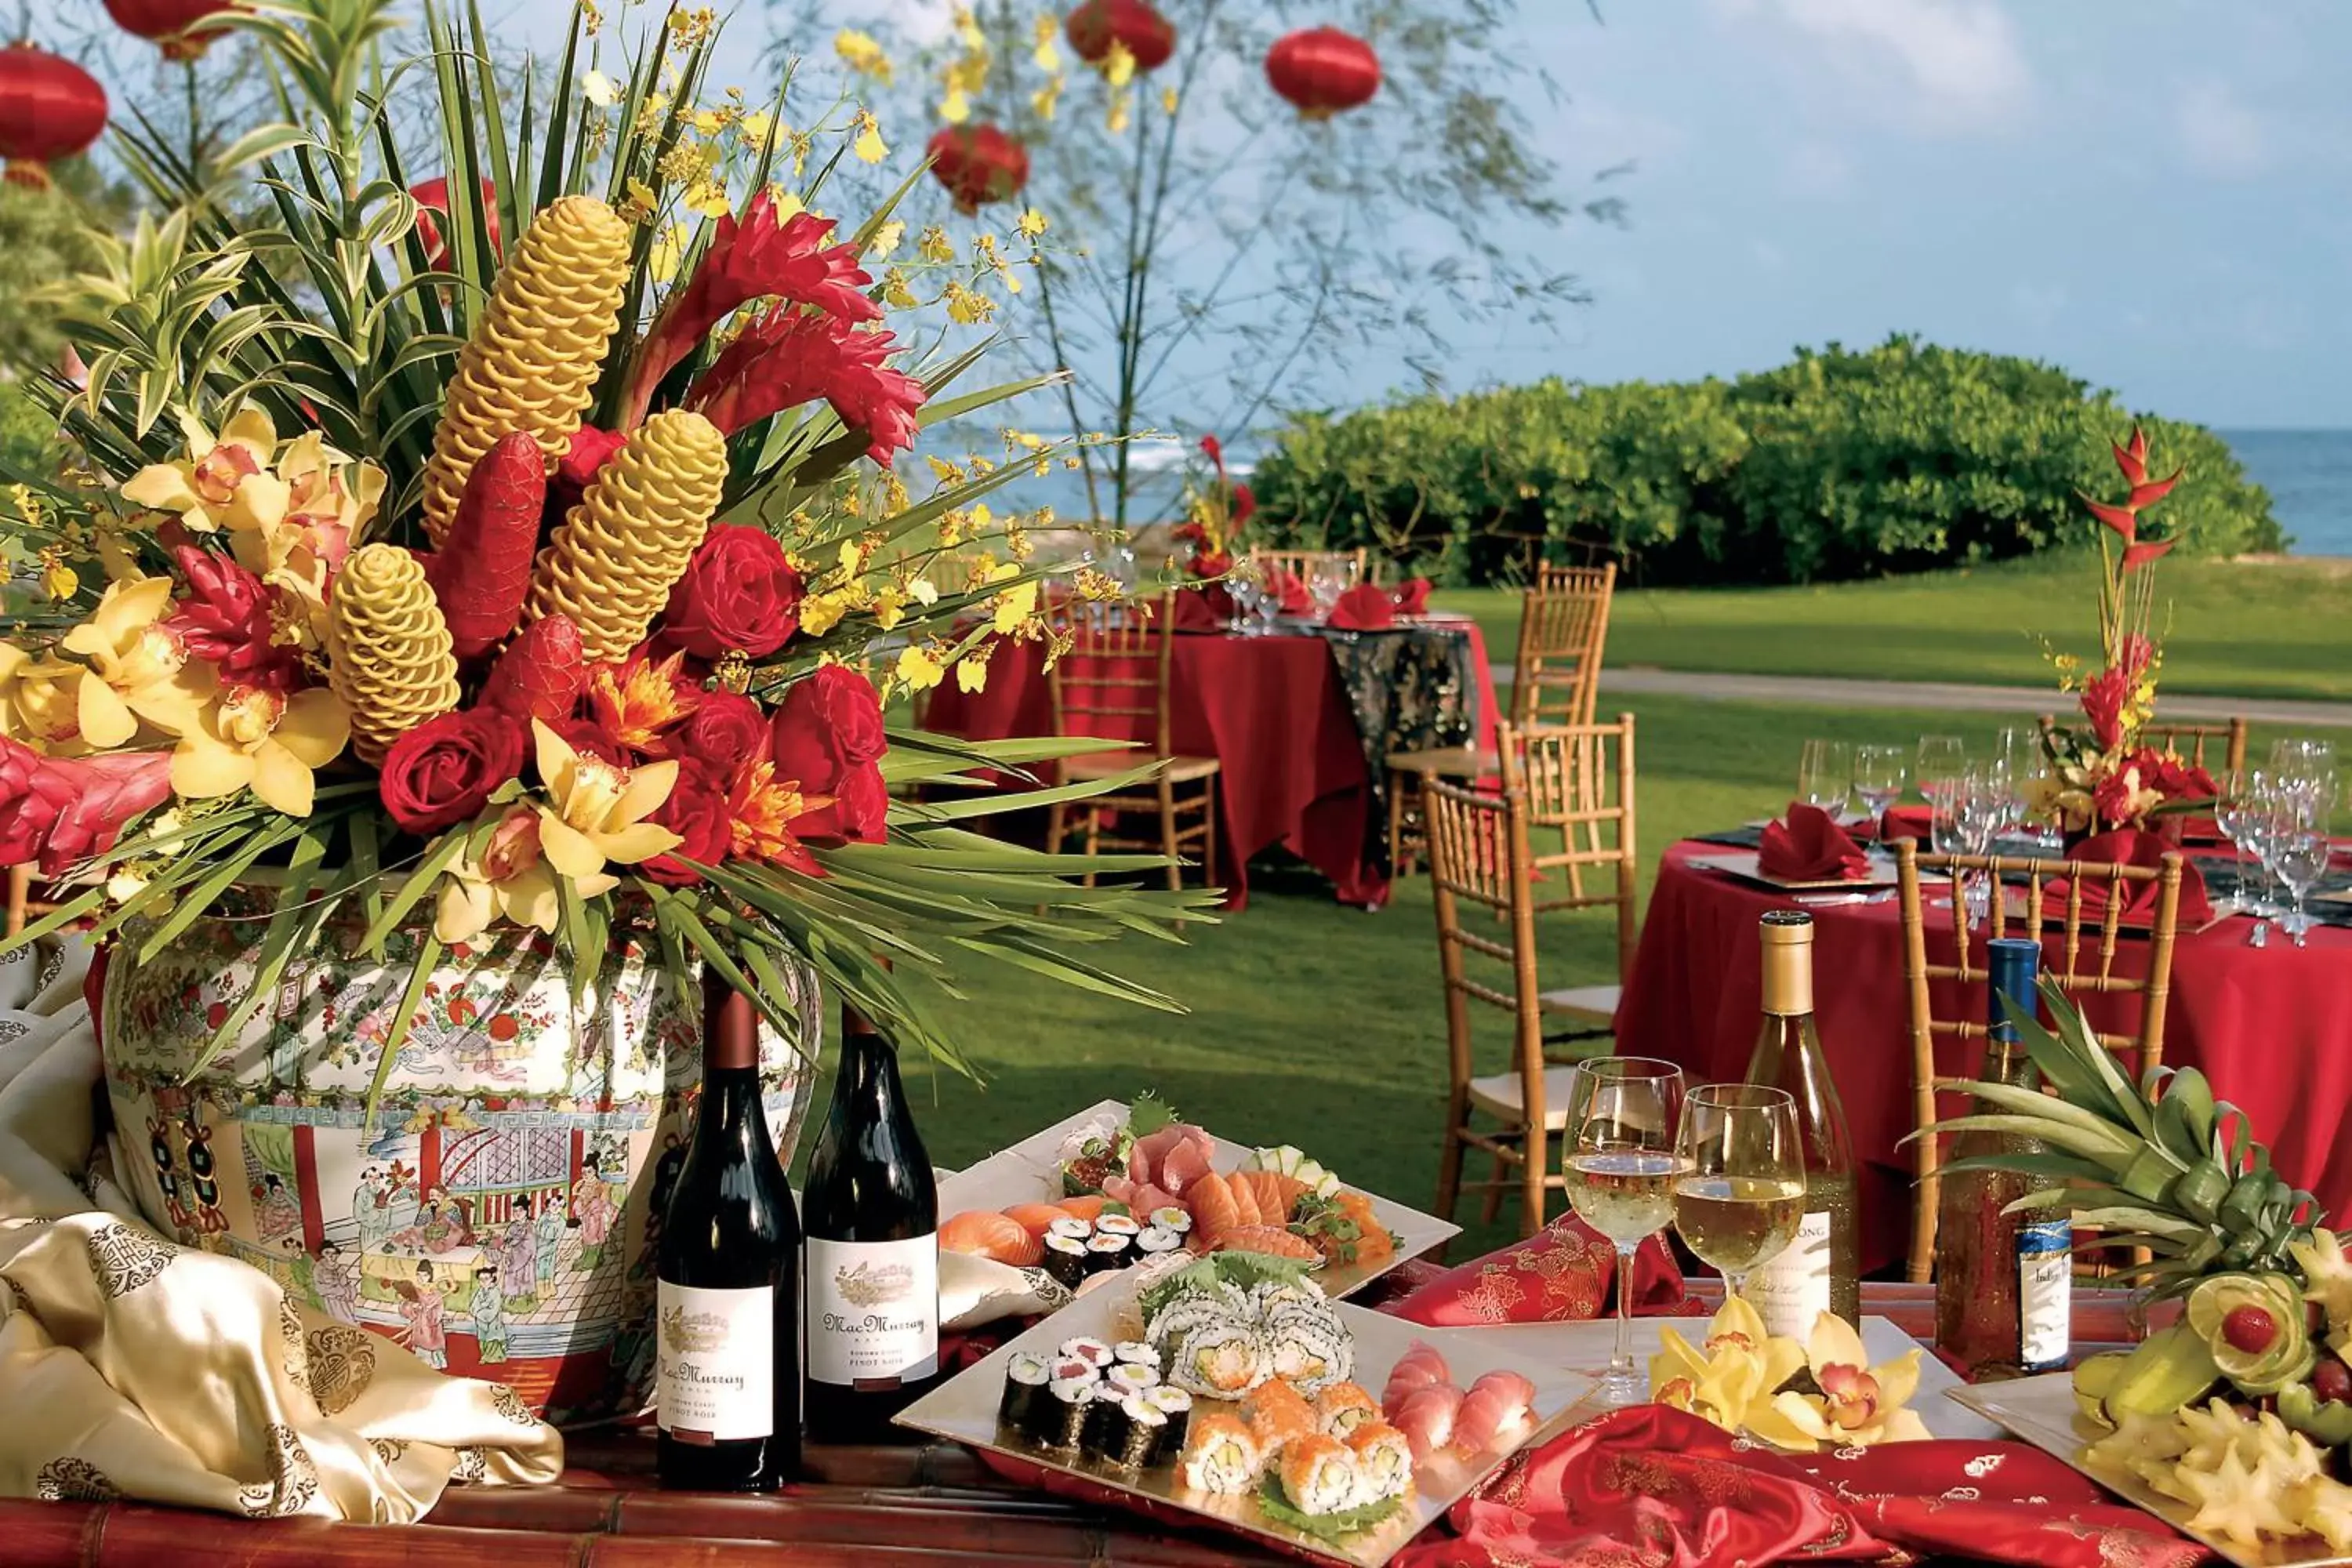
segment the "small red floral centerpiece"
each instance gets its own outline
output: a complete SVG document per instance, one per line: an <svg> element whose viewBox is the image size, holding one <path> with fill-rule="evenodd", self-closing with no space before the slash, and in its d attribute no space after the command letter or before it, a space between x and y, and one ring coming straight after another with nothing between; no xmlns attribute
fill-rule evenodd
<svg viewBox="0 0 2352 1568"><path fill-rule="evenodd" d="M1230 479L1223 462L1221 441L1213 435L1203 435L1199 445L1213 467L1213 478L1189 488L1186 504L1187 521L1172 530L1173 538L1191 546L1183 567L1194 579L1208 581L1223 577L1233 570L1234 544L1255 510L1255 499L1248 484Z"/></svg>

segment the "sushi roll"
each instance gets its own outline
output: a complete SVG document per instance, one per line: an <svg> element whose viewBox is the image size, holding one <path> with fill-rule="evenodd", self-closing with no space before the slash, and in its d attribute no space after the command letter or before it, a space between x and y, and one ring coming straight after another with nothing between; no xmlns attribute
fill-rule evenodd
<svg viewBox="0 0 2352 1568"><path fill-rule="evenodd" d="M1381 1419L1381 1410L1366 1389L1349 1381L1326 1386L1314 1399L1314 1411L1319 1430L1346 1441L1359 1426Z"/></svg>
<svg viewBox="0 0 2352 1568"><path fill-rule="evenodd" d="M1114 1346L1114 1359L1117 1363L1147 1366L1156 1371L1164 1363L1160 1351L1147 1341L1123 1341Z"/></svg>
<svg viewBox="0 0 2352 1568"><path fill-rule="evenodd" d="M1034 1430L1039 1405L1046 1400L1050 1373L1047 1362L1033 1353L1016 1353L1009 1361L999 1412L1000 1423L1025 1435Z"/></svg>
<svg viewBox="0 0 2352 1568"><path fill-rule="evenodd" d="M1157 1451L1151 1463L1172 1462L1182 1450L1187 1437L1193 1404L1192 1396L1181 1388L1163 1383L1146 1391L1140 1397L1161 1412L1165 1419Z"/></svg>
<svg viewBox="0 0 2352 1568"><path fill-rule="evenodd" d="M1160 1378L1157 1368L1133 1363L1122 1363L1112 1367L1105 1375L1105 1384L1121 1396L1141 1392L1159 1384Z"/></svg>
<svg viewBox="0 0 2352 1568"><path fill-rule="evenodd" d="M1248 1295L1249 1310L1260 1317L1270 1319L1278 1312L1290 1308L1314 1308L1327 1305L1327 1300L1318 1288L1307 1282L1284 1279L1266 1279L1254 1288Z"/></svg>
<svg viewBox="0 0 2352 1568"><path fill-rule="evenodd" d="M1130 1215L1106 1213L1098 1216L1094 1225L1098 1235L1121 1236L1133 1238L1144 1226Z"/></svg>
<svg viewBox="0 0 2352 1568"><path fill-rule="evenodd" d="M1091 1274L1107 1272L1124 1268L1134 1261L1134 1237L1103 1231L1087 1243L1087 1273Z"/></svg>
<svg viewBox="0 0 2352 1568"><path fill-rule="evenodd" d="M1154 1461L1166 1428L1167 1415L1139 1394L1118 1399L1110 1398L1107 1388L1090 1403L1081 1451L1099 1462L1120 1470L1137 1470Z"/></svg>
<svg viewBox="0 0 2352 1568"><path fill-rule="evenodd" d="M1182 1235L1171 1227L1155 1224L1141 1231L1135 1239L1136 1249L1144 1256L1157 1256L1180 1250L1183 1245Z"/></svg>
<svg viewBox="0 0 2352 1568"><path fill-rule="evenodd" d="M1091 1237L1095 1227L1087 1220L1066 1215L1051 1221L1046 1231L1049 1237L1059 1236L1083 1243Z"/></svg>
<svg viewBox="0 0 2352 1568"><path fill-rule="evenodd" d="M1087 1379L1056 1378L1048 1384L1048 1399L1032 1436L1042 1447L1060 1452L1079 1449L1087 1419L1099 1383L1090 1375Z"/></svg>
<svg viewBox="0 0 2352 1568"><path fill-rule="evenodd" d="M1318 1394L1329 1384L1346 1380L1353 1370L1352 1341L1326 1304L1318 1303L1311 1307L1293 1305L1278 1310L1269 1321L1270 1373L1290 1380L1307 1394Z"/></svg>
<svg viewBox="0 0 2352 1568"><path fill-rule="evenodd" d="M1099 1378L1099 1371L1084 1358L1058 1355L1048 1362L1049 1374L1051 1380L1069 1379L1087 1380Z"/></svg>
<svg viewBox="0 0 2352 1568"><path fill-rule="evenodd" d="M1193 1223L1190 1212L1181 1205L1170 1205L1152 1210L1148 1217L1150 1226L1168 1229L1181 1237L1190 1233Z"/></svg>
<svg viewBox="0 0 2352 1568"><path fill-rule="evenodd" d="M1074 1290L1087 1274L1088 1255L1086 1241L1058 1233L1051 1233L1045 1238L1043 1262L1047 1274L1060 1285Z"/></svg>
<svg viewBox="0 0 2352 1568"><path fill-rule="evenodd" d="M1260 1453L1245 1425L1236 1416L1220 1410L1198 1415L1192 1422L1179 1459L1178 1479L1184 1487L1213 1495L1235 1495L1248 1490L1256 1481L1262 1464Z"/></svg>
<svg viewBox="0 0 2352 1568"><path fill-rule="evenodd" d="M1342 1439L1355 1458L1363 1485L1363 1502L1370 1503L1410 1494L1413 1486L1413 1457L1406 1436L1374 1415L1358 1425Z"/></svg>
<svg viewBox="0 0 2352 1568"><path fill-rule="evenodd" d="M1241 1403L1238 1412L1248 1426L1262 1452L1271 1458L1285 1449L1292 1442L1318 1432L1316 1416L1309 1404L1288 1384L1276 1378L1262 1385Z"/></svg>
<svg viewBox="0 0 2352 1568"><path fill-rule="evenodd" d="M1078 1337L1065 1341L1059 1348L1059 1357L1085 1362L1098 1373L1114 1363L1115 1357L1114 1347L1104 1342L1089 1338Z"/></svg>
<svg viewBox="0 0 2352 1568"><path fill-rule="evenodd" d="M1339 1441L1321 1433L1310 1433L1289 1443L1281 1453L1277 1474L1285 1495L1303 1513L1324 1516L1358 1506L1363 1479L1354 1453Z"/></svg>
<svg viewBox="0 0 2352 1568"><path fill-rule="evenodd" d="M1149 1320L1145 1339L1166 1352L1171 1345L1193 1329L1208 1324L1232 1321L1239 1315L1228 1304L1213 1297L1185 1293L1164 1306Z"/></svg>
<svg viewBox="0 0 2352 1568"><path fill-rule="evenodd" d="M1197 1395L1234 1399L1264 1384L1270 1373L1270 1353L1256 1328L1248 1322L1232 1320L1203 1324L1188 1331L1171 1357L1166 1379Z"/></svg>

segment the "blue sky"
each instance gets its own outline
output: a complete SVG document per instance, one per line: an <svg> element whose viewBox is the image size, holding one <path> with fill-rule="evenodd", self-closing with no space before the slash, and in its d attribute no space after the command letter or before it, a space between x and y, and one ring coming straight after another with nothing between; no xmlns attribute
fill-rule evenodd
<svg viewBox="0 0 2352 1568"><path fill-rule="evenodd" d="M1574 224L1552 238L1594 297L1543 338L1486 325L1465 331L1450 374L1458 385L1558 374L1595 381L1727 374L1780 362L1795 343L1873 342L1892 331L2053 360L2146 407L2220 426L2352 426L2352 382L2337 372L2352 347L2352 314L2339 298L2352 244L2352 122L2334 72L2352 53L2352 7L2306 0L1602 0L1598 26L1579 0L1521 0L1528 47L1565 89L1565 103L1530 102L1541 141L1577 189L1592 172L1628 162L1634 170L1609 187L1631 205L1623 230ZM570 0L503 0L516 26L552 34ZM1410 379L1401 363L1369 363L1358 392Z"/></svg>

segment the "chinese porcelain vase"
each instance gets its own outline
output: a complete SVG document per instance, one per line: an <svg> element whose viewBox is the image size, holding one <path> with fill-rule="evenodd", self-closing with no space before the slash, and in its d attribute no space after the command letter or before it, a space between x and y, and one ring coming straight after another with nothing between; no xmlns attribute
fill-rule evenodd
<svg viewBox="0 0 2352 1568"><path fill-rule="evenodd" d="M428 983L372 1124L362 1124L367 1093L423 928L393 933L381 960L357 951L357 929L329 929L314 951L297 952L226 1050L190 1077L210 1037L257 985L268 901L257 894L195 922L144 964L135 957L148 932L131 929L115 944L104 975L100 1030L121 1176L159 1231L267 1269L300 1300L404 1345L431 1364L505 1383L558 1423L634 1414L646 1406L654 1376L654 1263L660 1213L681 1161L700 1073L699 981L665 971L649 934L620 930L591 994L578 999L551 938L505 927L450 950ZM768 1117L780 1156L789 1163L800 1131L822 1034L814 973L788 968L793 995L778 999L802 1024L796 1043L764 1033L761 1054Z"/></svg>

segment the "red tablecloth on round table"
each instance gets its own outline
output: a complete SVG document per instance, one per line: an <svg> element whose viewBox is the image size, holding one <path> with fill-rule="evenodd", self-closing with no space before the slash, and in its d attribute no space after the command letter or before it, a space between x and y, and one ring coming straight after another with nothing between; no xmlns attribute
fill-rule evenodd
<svg viewBox="0 0 2352 1568"><path fill-rule="evenodd" d="M1219 883L1229 891L1228 908L1246 905L1248 858L1278 844L1328 875L1342 901L1377 906L1387 895L1387 883L1366 860L1366 828L1372 798L1362 743L1330 652L1320 636L1243 636L1179 632L1174 640L1171 689L1171 744L1178 753L1219 759ZM1037 645L1004 646L991 661L988 683L980 694L943 686L934 691L925 721L930 729L973 740L1052 733L1051 705ZM1479 744L1494 744L1496 698L1484 640L1475 624L1465 620L1479 694Z"/></svg>
<svg viewBox="0 0 2352 1568"><path fill-rule="evenodd" d="M2352 1100L2352 930L2319 926L2300 951L2277 933L2264 949L2246 946L2248 921L2231 919L2200 932L2181 932L2176 945L2163 1058L2168 1066L2200 1068L2218 1097L2241 1108L2288 1180L2313 1192L2339 1218L2352 1204L2352 1145L2338 1138L2346 1105ZM1759 916L1793 902L1786 896L1687 864L1690 855L1721 852L1717 847L1685 842L1665 851L1653 892L1633 970L1616 1019L1621 1051L1670 1058L1704 1081L1739 1079L1754 1045L1759 1015ZM1814 907L1817 1020L1860 1163L1864 1268L1875 1269L1905 1256L1910 1208L1911 1162L1895 1145L1911 1130L1909 1056L1899 908L1888 903ZM1949 963L1953 950L1949 910L1928 910L1930 962ZM1974 1074L1979 1048L1944 1040L1939 1072ZM2134 1016L2093 1012L2101 1027L2127 1028ZM1937 1016L1958 1016L1957 997L1937 997Z"/></svg>

